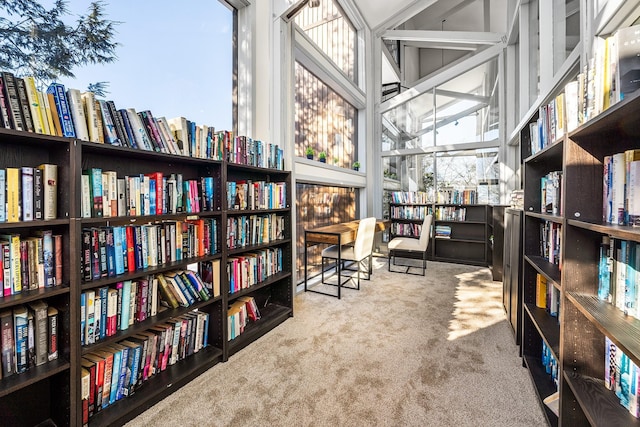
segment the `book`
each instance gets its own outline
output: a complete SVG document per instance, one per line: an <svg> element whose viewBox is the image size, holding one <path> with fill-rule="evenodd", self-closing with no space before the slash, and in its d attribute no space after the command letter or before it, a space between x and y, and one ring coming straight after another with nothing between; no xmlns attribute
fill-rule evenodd
<svg viewBox="0 0 640 427"><path fill-rule="evenodd" d="M88 91L80 93L81 102L87 124L88 140L92 142L103 143L102 130L100 127L100 123L98 120L98 112L96 109L96 102L95 93Z"/></svg>
<svg viewBox="0 0 640 427"><path fill-rule="evenodd" d="M28 311L25 305L19 305L13 308L13 312L15 350L16 372L21 373L28 371Z"/></svg>
<svg viewBox="0 0 640 427"><path fill-rule="evenodd" d="M20 183L22 221L33 221L34 217L33 194L33 188L34 172L32 167L25 167L20 168L21 185Z"/></svg>
<svg viewBox="0 0 640 427"><path fill-rule="evenodd" d="M57 110L55 106L55 99L52 93L48 93L44 92L43 95L44 105L47 112L47 116L50 123L50 131L51 135L62 137L63 136L60 118L58 114Z"/></svg>
<svg viewBox="0 0 640 427"><path fill-rule="evenodd" d="M92 217L103 217L103 199L102 176L102 169L94 167L89 170L88 173L90 180L90 184L92 205L92 209L91 211Z"/></svg>
<svg viewBox="0 0 640 427"><path fill-rule="evenodd" d="M42 172L42 179L43 187L42 191L43 203L43 220L52 220L57 218L57 203L58 181L58 166L55 164L44 163L37 166Z"/></svg>
<svg viewBox="0 0 640 427"><path fill-rule="evenodd" d="M100 412L102 408L102 401L104 380L105 368L106 359L94 353L88 353L83 356L83 359L92 364L95 365L95 381L93 385L94 391L94 412Z"/></svg>
<svg viewBox="0 0 640 427"><path fill-rule="evenodd" d="M88 425L90 413L89 404L90 397L91 391L91 374L86 368L82 367L80 368L81 384L81 388L80 395L82 406L82 419L83 425Z"/></svg>
<svg viewBox="0 0 640 427"><path fill-rule="evenodd" d="M88 403L87 407L88 417L91 417L95 412L96 387L97 363L84 357L80 361L82 369L87 371L88 375L88 380L86 396Z"/></svg>
<svg viewBox="0 0 640 427"><path fill-rule="evenodd" d="M15 77L13 73L4 71L5 72L0 72L3 82L4 97L7 101L9 115L11 123L11 128L23 131L27 130L23 117L22 107L21 107L18 93L18 89Z"/></svg>
<svg viewBox="0 0 640 427"><path fill-rule="evenodd" d="M53 306L49 305L47 309L48 327L48 361L56 360L58 357L58 321L59 311Z"/></svg>
<svg viewBox="0 0 640 427"><path fill-rule="evenodd" d="M42 300L38 300L29 304L29 308L33 311L34 315L35 349L35 365L38 366L48 362L48 306L46 302Z"/></svg>
<svg viewBox="0 0 640 427"><path fill-rule="evenodd" d="M45 125L46 115L43 117L43 108L40 102L40 98L36 86L34 76L27 76L23 78L28 105L27 106L32 123L32 129L30 130L40 134L49 134L45 130ZM24 114L26 119L27 114Z"/></svg>
<svg viewBox="0 0 640 427"><path fill-rule="evenodd" d="M6 167L6 222L18 222L21 220L20 209L20 169L13 167Z"/></svg>
<svg viewBox="0 0 640 427"><path fill-rule="evenodd" d="M85 141L90 141L87 125L87 118L84 109L80 90L73 88L67 88L67 98L70 114L75 132L75 137Z"/></svg>
<svg viewBox="0 0 640 427"><path fill-rule="evenodd" d="M23 123L26 131L33 132L35 131L35 129L32 116L31 117L30 101L27 96L26 87L24 79L16 77L15 80L16 88L18 96L19 103L21 110ZM36 98L35 102L39 105L38 100L36 94Z"/></svg>
<svg viewBox="0 0 640 427"><path fill-rule="evenodd" d="M15 347L13 314L10 308L0 312L0 334L2 373L2 377L6 378L16 373Z"/></svg>
<svg viewBox="0 0 640 427"><path fill-rule="evenodd" d="M47 93L53 96L55 108L58 116L60 120L60 124L63 137L67 137L74 138L76 135L72 117L64 85L54 82L47 87Z"/></svg>

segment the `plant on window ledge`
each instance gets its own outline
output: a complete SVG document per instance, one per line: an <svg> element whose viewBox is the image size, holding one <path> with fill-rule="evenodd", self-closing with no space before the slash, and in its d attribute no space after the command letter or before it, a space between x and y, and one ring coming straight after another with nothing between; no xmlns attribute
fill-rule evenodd
<svg viewBox="0 0 640 427"><path fill-rule="evenodd" d="M361 166L359 161L355 161L353 164L353 169L356 171L358 171L360 167Z"/></svg>
<svg viewBox="0 0 640 427"><path fill-rule="evenodd" d="M319 161L325 163L326 163L326 153L325 151L321 151L319 154Z"/></svg>
<svg viewBox="0 0 640 427"><path fill-rule="evenodd" d="M305 152L307 159L313 159L315 152L313 148L312 147L308 147Z"/></svg>

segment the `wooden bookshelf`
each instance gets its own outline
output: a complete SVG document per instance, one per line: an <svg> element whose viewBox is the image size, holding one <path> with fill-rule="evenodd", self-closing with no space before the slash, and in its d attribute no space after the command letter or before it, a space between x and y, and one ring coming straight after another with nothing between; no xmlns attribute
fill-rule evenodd
<svg viewBox="0 0 640 427"><path fill-rule="evenodd" d="M29 369L26 373L16 374L0 379L0 425L82 425L81 378L81 358L88 353L105 348L178 316L197 310L208 313L208 346L176 362L141 384L131 396L122 398L93 415L89 421L89 426L105 426L125 423L217 363L223 362L240 349L246 347L293 315L291 176L288 171L231 163L225 159L215 160L175 155L4 129L0 129L0 148L3 152L0 168L38 165L42 163L58 164L58 215L55 220L8 223L0 223L0 234L18 233L27 237L40 230L51 230L63 236L63 283L55 287L38 289L0 298L0 311L10 310L22 304L43 300L59 309L59 359ZM215 260L220 262L220 295L185 307L165 310L91 344L80 345L80 297L82 293L128 280L139 280L148 276L184 268L188 265ZM217 252L202 256L181 259L113 276L86 281L81 277L82 228L124 225L159 224L200 218L217 221ZM91 168L116 171L118 176L146 174L159 171L166 175L179 173L186 179L195 179L206 176L214 177L213 209L209 211L110 217L82 217L81 171ZM231 295L226 270L228 257L276 247L281 251L281 271L246 289ZM286 183L286 198L284 206L274 209L235 210L227 206L225 182L239 179ZM242 215L256 215L273 214L283 218L282 238L265 243L233 249L226 247L226 225L228 219ZM227 309L235 299L248 296L254 297L261 310L262 319L248 324L245 333L231 342L227 337ZM38 399L37 409L23 402Z"/></svg>

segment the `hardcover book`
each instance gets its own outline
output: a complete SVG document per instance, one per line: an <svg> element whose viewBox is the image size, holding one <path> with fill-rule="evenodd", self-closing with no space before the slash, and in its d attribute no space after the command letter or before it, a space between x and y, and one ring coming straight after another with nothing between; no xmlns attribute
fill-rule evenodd
<svg viewBox="0 0 640 427"><path fill-rule="evenodd" d="M81 93L78 89L70 88L67 91L67 98L71 119L72 119L76 137L85 141L90 141L87 125L87 118L84 110Z"/></svg>
<svg viewBox="0 0 640 427"><path fill-rule="evenodd" d="M62 136L72 138L76 137L75 130L70 110L64 85L55 82L50 84L47 90L47 93L53 95L56 110L60 121Z"/></svg>

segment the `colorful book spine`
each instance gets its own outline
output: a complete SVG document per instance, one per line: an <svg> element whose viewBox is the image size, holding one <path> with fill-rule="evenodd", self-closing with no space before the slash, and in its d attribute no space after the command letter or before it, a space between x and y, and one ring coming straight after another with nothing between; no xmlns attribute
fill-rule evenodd
<svg viewBox="0 0 640 427"><path fill-rule="evenodd" d="M62 136L65 137L75 138L76 136L75 130L70 110L64 85L54 82L49 85L47 92L53 95L55 106L61 124Z"/></svg>

